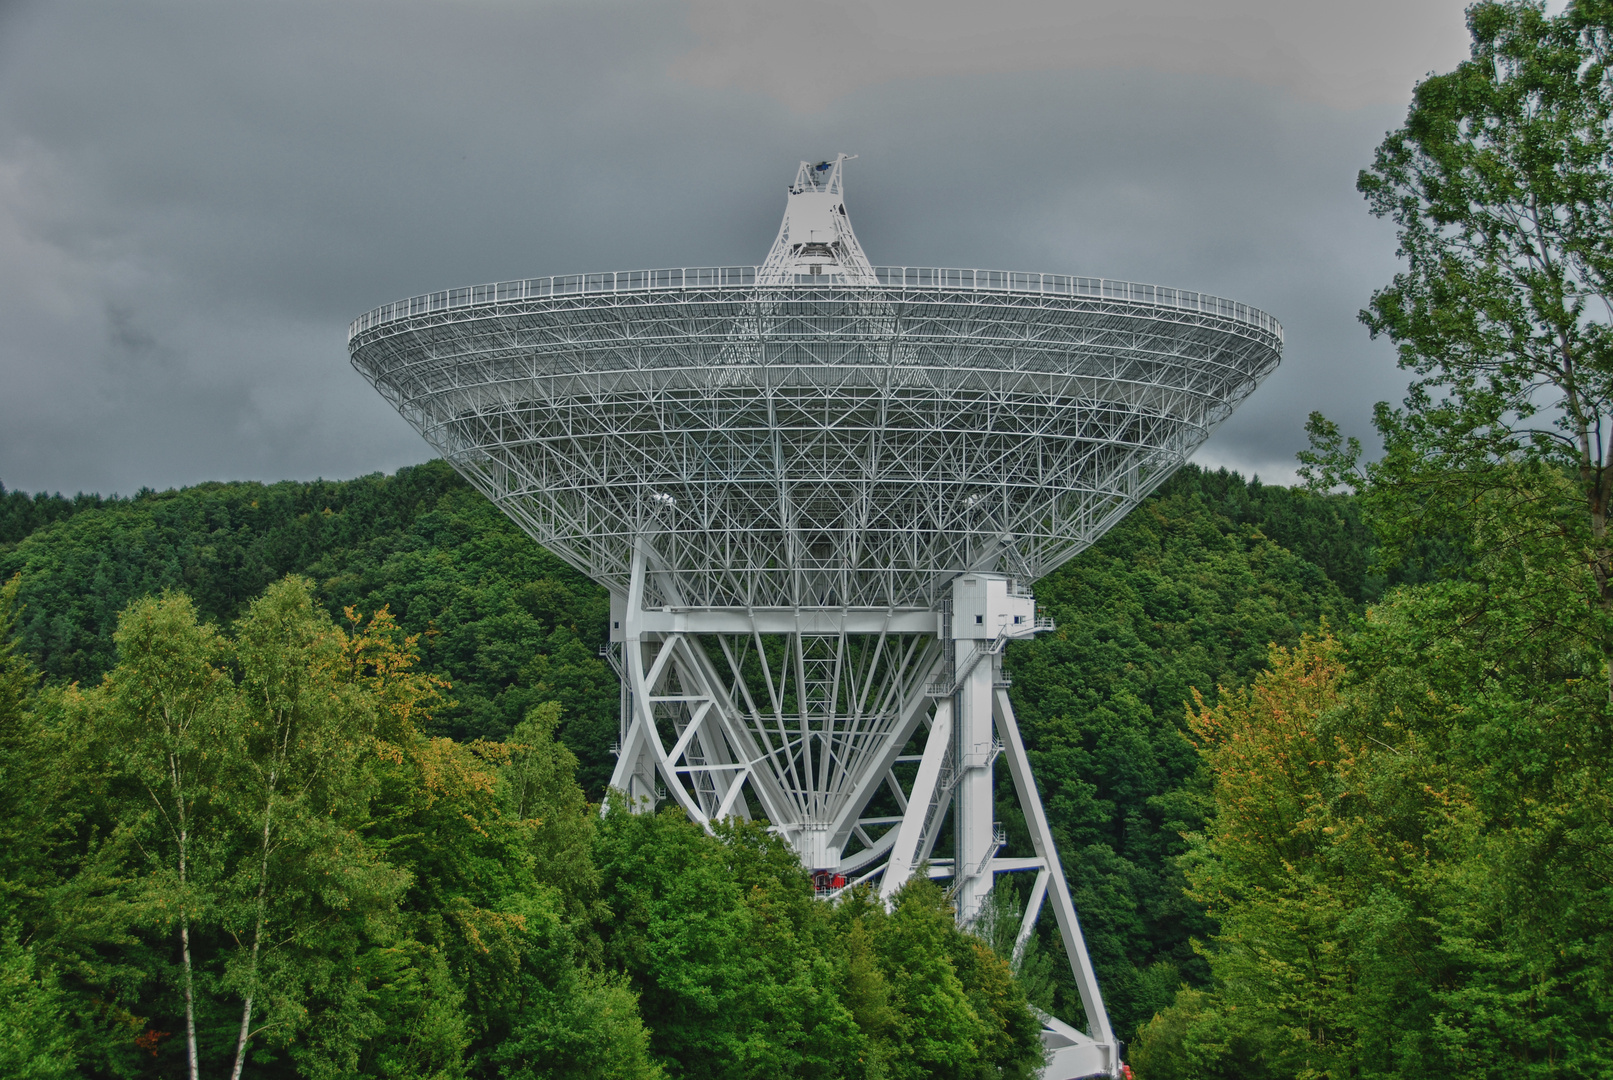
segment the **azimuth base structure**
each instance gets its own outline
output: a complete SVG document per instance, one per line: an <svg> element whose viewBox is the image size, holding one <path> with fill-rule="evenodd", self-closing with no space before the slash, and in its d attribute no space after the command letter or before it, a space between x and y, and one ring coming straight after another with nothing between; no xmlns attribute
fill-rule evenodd
<svg viewBox="0 0 1613 1080"><path fill-rule="evenodd" d="M468 479L534 538L611 591L610 659L622 677L621 732L613 784L638 809L670 799L704 825L730 815L762 818L795 848L825 897L866 882L888 900L920 869L949 881L961 924L978 919L998 873L1035 872L1016 953L1049 901L1085 1007L1085 1032L1044 1017L1050 1080L1116 1073L1116 1045L1017 726L1002 661L1006 644L1049 629L1026 586L1086 548L1181 464L1280 361L1282 327L1262 311L1201 293L1064 275L870 265L844 211L842 157L799 167L778 236L763 265L543 277L433 293L380 307L353 322L348 340L353 365ZM994 772L1001 758L1031 831L1032 851L1007 853L993 814ZM950 825L951 850L935 851Z"/></svg>

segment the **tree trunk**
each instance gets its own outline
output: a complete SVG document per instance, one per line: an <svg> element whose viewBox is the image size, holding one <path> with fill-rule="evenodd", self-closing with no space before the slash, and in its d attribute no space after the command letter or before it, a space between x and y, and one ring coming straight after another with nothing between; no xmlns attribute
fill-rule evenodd
<svg viewBox="0 0 1613 1080"><path fill-rule="evenodd" d="M267 863L269 852L273 801L278 769L271 771L266 799L261 842L260 877L256 900L256 919L252 938L248 981L231 1080L240 1080L244 1064L244 1058L250 1035L250 1026L254 1003L261 938L264 924L267 877Z"/></svg>
<svg viewBox="0 0 1613 1080"><path fill-rule="evenodd" d="M199 1067L196 1035L192 957L190 946L187 887L188 883L188 826L183 795L179 781L179 763L171 754L169 764L175 802L178 845L178 876L181 893L180 920L180 937L184 986L187 1051L189 1080L198 1080Z"/></svg>
<svg viewBox="0 0 1613 1080"><path fill-rule="evenodd" d="M184 988L187 1049L189 1072L189 1080L198 1080L198 1060L194 1003L193 970L190 946L188 911L188 901L181 904L180 933L184 979ZM180 879L183 890L186 869L185 850L186 836L181 833Z"/></svg>

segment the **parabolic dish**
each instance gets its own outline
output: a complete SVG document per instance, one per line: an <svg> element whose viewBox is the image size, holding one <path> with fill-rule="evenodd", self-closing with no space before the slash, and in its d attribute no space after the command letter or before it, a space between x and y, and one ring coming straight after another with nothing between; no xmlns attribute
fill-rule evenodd
<svg viewBox="0 0 1613 1080"><path fill-rule="evenodd" d="M753 266L623 272L529 279L428 294L381 307L354 321L348 339L353 364L437 450L540 543L619 595L626 594L634 543L648 544L654 571L646 604L735 608L930 608L961 571L994 571L1032 582L1083 550L1180 465L1280 361L1283 331L1275 319L1251 307L1202 293L1066 275L924 268L871 268L858 279L799 272L780 281Z"/></svg>

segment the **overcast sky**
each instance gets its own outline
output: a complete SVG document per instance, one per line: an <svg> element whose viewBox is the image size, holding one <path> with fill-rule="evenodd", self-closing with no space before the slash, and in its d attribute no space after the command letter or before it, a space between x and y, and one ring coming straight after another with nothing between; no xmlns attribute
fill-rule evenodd
<svg viewBox="0 0 1613 1080"><path fill-rule="evenodd" d="M759 262L773 238L797 160L848 151L847 210L875 264L969 266L1107 276L1210 291L1265 308L1286 326L1284 364L1197 457L1286 482L1312 408L1365 436L1372 402L1401 397L1407 379L1355 320L1370 292L1395 272L1393 229L1367 215L1353 182L1425 73L1451 69L1467 52L1461 0L869 0L634 2L245 0L0 3L0 480L8 489L125 492L219 479L343 478L425 460L430 450L347 364L344 330L353 316L389 300L440 288L548 273Z"/></svg>

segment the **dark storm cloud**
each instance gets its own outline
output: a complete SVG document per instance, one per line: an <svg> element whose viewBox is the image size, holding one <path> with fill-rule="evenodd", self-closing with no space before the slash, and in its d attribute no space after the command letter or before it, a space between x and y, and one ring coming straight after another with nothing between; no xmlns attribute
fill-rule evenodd
<svg viewBox="0 0 1613 1080"><path fill-rule="evenodd" d="M1455 62L1463 37L1455 4L1419 4L1387 61L1342 31L1323 6L1246 0L1198 6L1205 60L1181 50L1180 12L1162 2L1132 21L1058 22L1072 5L1011 4L969 64L956 41L983 34L965 7L876 4L837 52L785 24L770 35L710 4L224 3L201 4L40 4L0 13L0 445L0 479L10 487L121 490L233 477L345 476L422 459L429 451L345 364L345 325L356 314L386 300L450 285L591 269L754 262L766 252L796 160L842 149L862 154L849 173L848 207L874 262L1004 267L1104 275L1204 289L1266 307L1288 327L1286 364L1200 455L1278 479L1290 471L1305 412L1321 407L1361 432L1371 401L1399 395L1405 380L1355 322L1355 312L1394 269L1392 233L1366 216L1352 183L1422 70ZM1215 39L1269 20L1263 53ZM782 39L787 57L758 67L755 51ZM925 10L924 34L895 34Z"/></svg>

